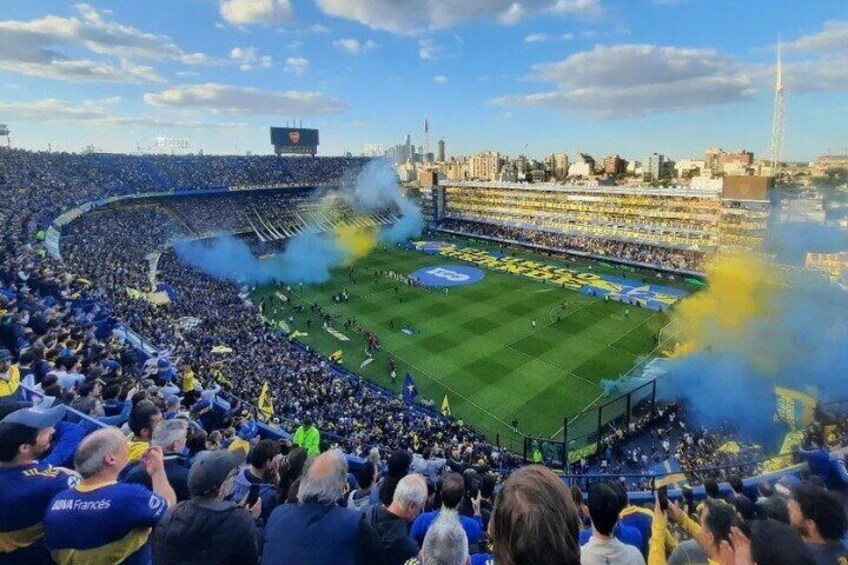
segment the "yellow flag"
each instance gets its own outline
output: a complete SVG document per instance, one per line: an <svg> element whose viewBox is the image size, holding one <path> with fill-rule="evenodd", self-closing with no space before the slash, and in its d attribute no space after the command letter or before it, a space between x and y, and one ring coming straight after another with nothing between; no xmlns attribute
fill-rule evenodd
<svg viewBox="0 0 848 565"><path fill-rule="evenodd" d="M275 414L272 397L270 393L270 388L268 383L266 380L262 386L257 403L259 409L259 413L258 417L263 421L269 421Z"/></svg>
<svg viewBox="0 0 848 565"><path fill-rule="evenodd" d="M441 405L441 411L444 416L449 416L451 415L451 411L447 394L445 394L443 401Z"/></svg>
<svg viewBox="0 0 848 565"><path fill-rule="evenodd" d="M336 351L329 356L329 360L332 362L340 364L343 362L343 352L341 349Z"/></svg>
<svg viewBox="0 0 848 565"><path fill-rule="evenodd" d="M817 402L817 400L814 396L792 389L776 386L775 391L777 399L777 406L775 416L776 421L783 421L793 430L809 425L812 422Z"/></svg>

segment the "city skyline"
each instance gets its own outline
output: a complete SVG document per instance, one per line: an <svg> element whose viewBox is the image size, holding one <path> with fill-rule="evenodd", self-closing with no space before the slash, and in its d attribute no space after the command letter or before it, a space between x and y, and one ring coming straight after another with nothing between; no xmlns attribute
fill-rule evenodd
<svg viewBox="0 0 848 565"><path fill-rule="evenodd" d="M6 5L0 24L0 123L9 124L13 147L78 151L89 145L108 151L147 150L157 137L189 138L189 151L271 153L267 127L296 119L321 130L320 154L361 153L365 144L393 145L411 133L413 146L424 145L423 120L428 117L431 153L444 138L448 155L469 155L489 150L541 159L552 153L588 153L598 158L614 153L636 160L655 152L678 158L699 156L709 145L751 152L766 159L771 141L775 48L778 36L782 37L786 108L784 160L805 162L824 152L843 153L848 145L848 7L829 2L751 2L741 11L729 0L520 0L424 0L414 3L397 0L206 0L76 3L49 1Z"/></svg>

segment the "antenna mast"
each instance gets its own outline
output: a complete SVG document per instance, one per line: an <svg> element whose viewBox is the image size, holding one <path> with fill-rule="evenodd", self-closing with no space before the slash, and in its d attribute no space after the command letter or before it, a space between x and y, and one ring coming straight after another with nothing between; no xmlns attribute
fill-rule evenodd
<svg viewBox="0 0 848 565"><path fill-rule="evenodd" d="M777 57L773 120L771 147L771 163L772 175L777 176L781 163L784 140L784 115L785 103L781 51L781 41L779 37L777 48Z"/></svg>

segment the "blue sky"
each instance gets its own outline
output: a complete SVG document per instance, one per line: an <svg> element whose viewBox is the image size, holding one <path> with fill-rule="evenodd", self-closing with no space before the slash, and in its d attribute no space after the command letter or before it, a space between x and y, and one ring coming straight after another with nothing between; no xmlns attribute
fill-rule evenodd
<svg viewBox="0 0 848 565"><path fill-rule="evenodd" d="M321 154L359 153L364 143L399 143L407 131L421 144L423 116L429 116L432 142L443 136L449 156L492 149L540 157L551 152L606 154L614 152L637 159L654 150L677 158L702 155L707 145L748 149L763 156L769 147L776 39L783 35L787 90L785 158L805 161L826 150L846 151L848 133L848 2L832 0L434 0L195 0L93 1L86 4L43 0L4 2L0 22L0 121L10 125L15 146L77 150L89 144L112 152L148 148L157 136L188 137L193 151L269 153L267 126L295 118L321 129Z"/></svg>

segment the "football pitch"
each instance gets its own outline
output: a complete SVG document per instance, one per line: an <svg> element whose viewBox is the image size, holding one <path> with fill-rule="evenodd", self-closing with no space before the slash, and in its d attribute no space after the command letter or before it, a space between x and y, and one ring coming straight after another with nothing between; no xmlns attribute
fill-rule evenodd
<svg viewBox="0 0 848 565"><path fill-rule="evenodd" d="M516 449L519 436L510 424L516 419L521 434L547 438L561 432L563 418L584 410L603 396L602 380L619 378L655 348L659 331L667 322L667 314L586 295L574 290L488 269L480 282L443 290L412 287L380 273L388 270L405 276L421 268L458 264L457 260L394 247L379 247L353 265L353 280L349 266L335 270L328 282L318 285L296 285L288 293L285 288L264 287L256 290L255 301L264 303L265 316L274 321L284 320L292 331L307 332L296 339L327 356L341 350L345 368L399 394L407 370L419 389L418 401L433 399L438 409L447 393L452 414L486 434L491 442L498 433L502 442ZM365 338L342 324L349 318L379 337L381 348L367 365ZM310 309L315 302L334 318L332 334L323 328L323 320ZM546 262L578 270L588 270L590 262L573 263L544 258ZM338 304L332 298L346 289L350 301ZM397 363L397 377L393 382L390 377L389 356ZM277 293L285 295L289 301L286 305ZM302 313L297 311L298 304L306 307Z"/></svg>

